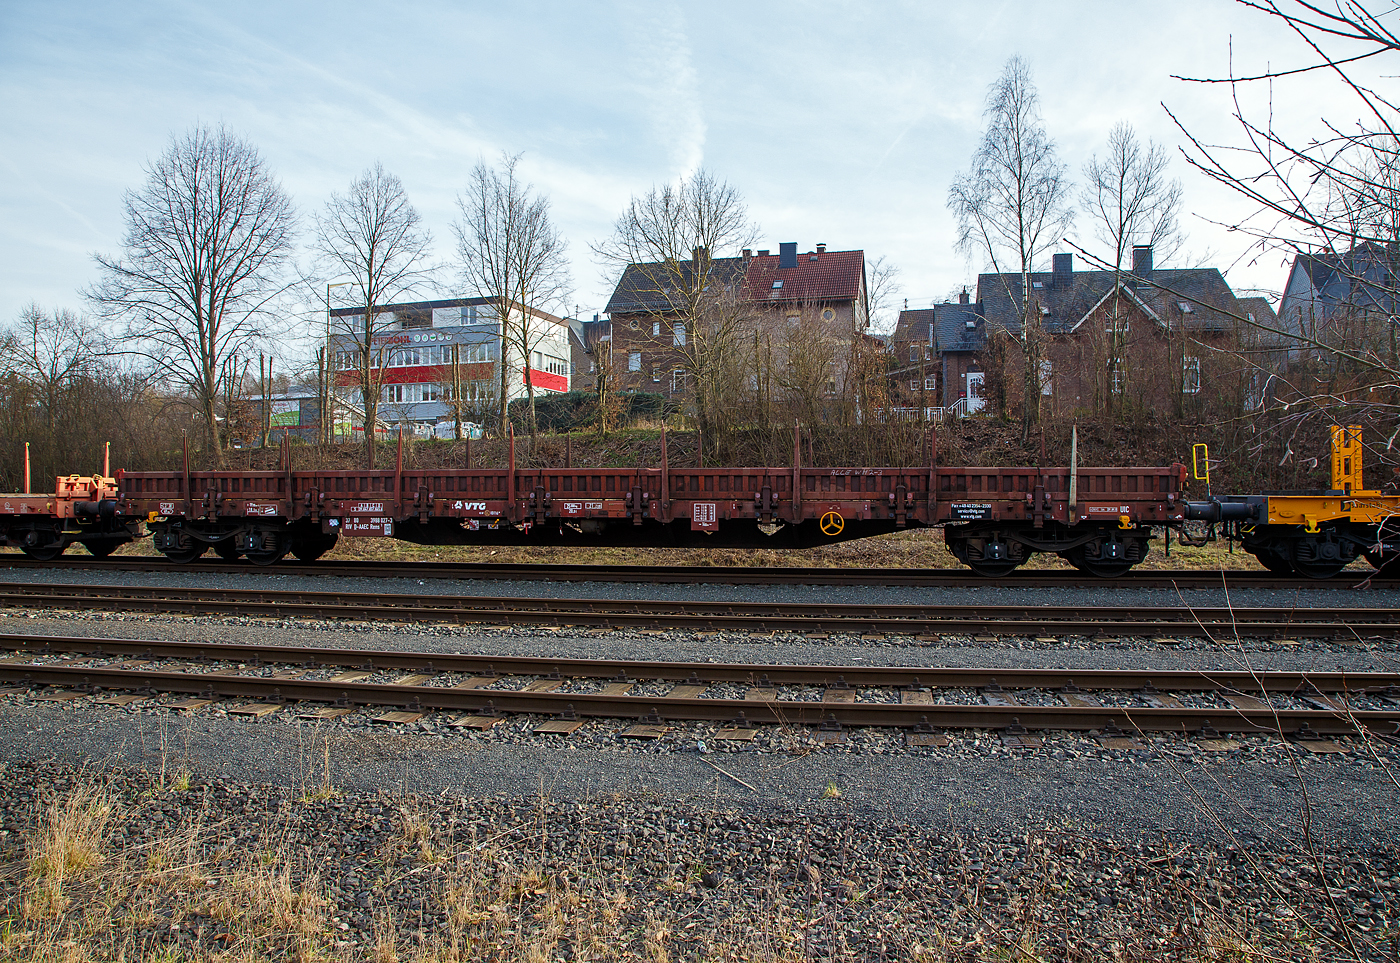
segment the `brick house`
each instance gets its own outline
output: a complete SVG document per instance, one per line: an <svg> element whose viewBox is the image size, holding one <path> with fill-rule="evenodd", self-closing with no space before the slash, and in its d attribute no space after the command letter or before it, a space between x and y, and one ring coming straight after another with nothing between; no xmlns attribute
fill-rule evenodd
<svg viewBox="0 0 1400 963"><path fill-rule="evenodd" d="M891 341L892 362L890 376L896 405L918 408L948 408L961 406L963 413L974 413L982 409L984 373L981 356L986 346L986 330L979 304L972 303L966 289L956 302L944 302L927 309L906 309L900 313Z"/></svg>
<svg viewBox="0 0 1400 963"><path fill-rule="evenodd" d="M697 249L690 260L628 265L605 308L610 320L613 357L623 391L654 391L679 400L689 396L693 358L687 351L693 334L686 319L716 317L739 328L746 347L758 341L775 346L779 364L822 356L828 369L819 376L829 393L843 388L850 345L869 325L863 251L827 251L824 243L801 255L795 242L784 242L776 257L768 250L745 250L738 258L711 258L704 249Z"/></svg>
<svg viewBox="0 0 1400 963"><path fill-rule="evenodd" d="M688 376L685 352L691 333L689 327L697 313L704 314L712 307L721 310L736 297L747 265L744 258L711 258L703 248L696 248L690 261L628 264L605 309L611 340L612 359L621 391L658 393L671 397L686 396Z"/></svg>
<svg viewBox="0 0 1400 963"><path fill-rule="evenodd" d="M1029 307L1041 321L1044 347L1039 376L1043 412L1049 415L1129 409L1201 413L1208 408L1237 411L1256 405L1268 369L1277 362L1279 344L1246 322L1252 317L1271 327L1275 322L1274 312L1263 298L1238 299L1217 268L1154 269L1151 246L1134 247L1131 276L1108 271L1074 271L1072 254L1055 254L1052 271L1030 273ZM981 349L975 349L986 369L984 391L994 407L1019 404L1025 381L1023 356L1019 346L1022 275L1007 273L978 276L978 312L986 325Z"/></svg>

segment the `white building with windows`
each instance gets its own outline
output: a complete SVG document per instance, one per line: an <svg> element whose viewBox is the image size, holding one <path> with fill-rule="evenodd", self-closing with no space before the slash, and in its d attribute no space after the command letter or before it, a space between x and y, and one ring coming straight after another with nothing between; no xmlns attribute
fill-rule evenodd
<svg viewBox="0 0 1400 963"><path fill-rule="evenodd" d="M499 418L501 324L492 299L473 298L386 305L377 313L372 333L370 367L380 391L378 419L384 428L399 425L425 429L454 417L453 397L460 397L463 421L491 422ZM541 311L516 308L509 317L506 352L506 402L527 397L526 370L536 395L569 391L570 351L568 320ZM361 412L359 339L364 326L364 308L343 307L330 310L330 351L333 362L337 397L353 412ZM354 418L356 430L362 430L362 415Z"/></svg>

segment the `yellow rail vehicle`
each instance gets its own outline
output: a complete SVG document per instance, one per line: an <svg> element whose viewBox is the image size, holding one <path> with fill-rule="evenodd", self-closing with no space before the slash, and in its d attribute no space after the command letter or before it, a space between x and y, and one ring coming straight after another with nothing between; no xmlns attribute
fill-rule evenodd
<svg viewBox="0 0 1400 963"><path fill-rule="evenodd" d="M1208 501L1186 503L1186 518L1224 524L1226 534L1236 538L1269 569L1280 574L1296 573L1321 580L1332 577L1361 556L1378 569L1385 569L1400 561L1400 495L1365 488L1363 481L1363 452L1360 426L1332 428L1331 489L1324 491L1287 491L1211 497Z"/></svg>

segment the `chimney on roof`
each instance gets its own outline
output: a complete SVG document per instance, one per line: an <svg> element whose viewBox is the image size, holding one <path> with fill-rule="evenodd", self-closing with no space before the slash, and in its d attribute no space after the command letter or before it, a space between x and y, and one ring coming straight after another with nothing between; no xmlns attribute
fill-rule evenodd
<svg viewBox="0 0 1400 963"><path fill-rule="evenodd" d="M708 251L707 247L701 246L693 249L693 271L698 274L703 270L707 269L708 255Z"/></svg>
<svg viewBox="0 0 1400 963"><path fill-rule="evenodd" d="M1133 266L1132 271L1133 275L1143 281L1151 282L1153 273L1153 249L1151 245L1135 245L1132 249Z"/></svg>
<svg viewBox="0 0 1400 963"><path fill-rule="evenodd" d="M753 250L748 248L742 249L742 256L745 261L747 261L752 258L753 254Z"/></svg>
<svg viewBox="0 0 1400 963"><path fill-rule="evenodd" d="M770 256L771 252L770 249L761 249L756 252L759 257L765 257Z"/></svg>
<svg viewBox="0 0 1400 963"><path fill-rule="evenodd" d="M797 242L780 242L779 268L797 268Z"/></svg>
<svg viewBox="0 0 1400 963"><path fill-rule="evenodd" d="M826 249L826 243L818 243L816 246L816 250L818 254L825 253Z"/></svg>
<svg viewBox="0 0 1400 963"><path fill-rule="evenodd" d="M965 286L959 296L959 303L966 306L970 301L968 289Z"/></svg>
<svg viewBox="0 0 1400 963"><path fill-rule="evenodd" d="M1073 274L1073 253L1059 253L1052 256L1053 286L1058 287L1067 286Z"/></svg>

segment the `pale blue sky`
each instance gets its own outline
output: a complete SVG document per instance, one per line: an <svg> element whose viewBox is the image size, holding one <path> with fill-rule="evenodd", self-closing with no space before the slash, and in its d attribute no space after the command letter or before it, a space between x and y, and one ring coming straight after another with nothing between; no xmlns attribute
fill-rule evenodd
<svg viewBox="0 0 1400 963"><path fill-rule="evenodd" d="M555 219L570 243L577 303L589 317L606 303L611 280L589 253L632 195L703 165L743 191L767 248L788 241L887 256L902 269L901 294L917 307L942 299L983 268L954 249L954 223L944 204L949 183L978 143L985 89L1013 53L1031 62L1051 136L1075 174L1119 119L1174 148L1181 141L1160 102L1209 139L1229 131L1228 90L1175 82L1169 74L1221 75L1227 68L1231 33L1238 70L1301 62L1301 45L1263 18L1222 0L1161 2L801 3L460 3L110 2L0 0L0 324L12 321L24 303L82 309L79 289L96 277L90 253L119 251L122 191L142 184L144 164L195 122L224 123L257 145L305 214L377 160L399 175L448 260L455 198L477 158L520 151L525 177L552 199ZM1178 159L1193 253L1209 248L1236 288L1281 288L1285 270L1279 255L1247 259L1245 241L1195 217L1228 218L1242 208ZM1297 130L1313 130L1328 104L1322 85L1297 85L1274 106ZM458 294L448 275L439 294Z"/></svg>

